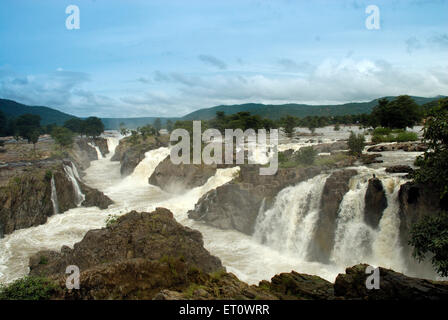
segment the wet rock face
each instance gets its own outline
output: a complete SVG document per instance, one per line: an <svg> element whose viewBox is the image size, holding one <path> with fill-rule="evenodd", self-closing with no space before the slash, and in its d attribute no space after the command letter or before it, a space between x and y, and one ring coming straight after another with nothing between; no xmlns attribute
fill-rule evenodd
<svg viewBox="0 0 448 320"><path fill-rule="evenodd" d="M93 138L92 141L94 145L98 146L99 149L103 157L105 157L109 152L107 141L105 138L97 137L95 138Z"/></svg>
<svg viewBox="0 0 448 320"><path fill-rule="evenodd" d="M206 183L209 178L215 175L217 169L217 165L208 165L202 164L198 165L192 164L184 164L182 163L177 165L172 163L169 156L158 165L148 180L149 184L155 185L168 192L175 193L180 193L188 189L200 186Z"/></svg>
<svg viewBox="0 0 448 320"><path fill-rule="evenodd" d="M141 258L148 260L162 260L166 257L178 258L206 272L212 272L223 268L219 259L211 255L203 247L202 236L199 232L183 226L176 222L169 210L162 208L158 208L151 213L133 211L121 217L111 227L94 230L90 230L80 242L75 244L73 249L66 248L59 253L39 252L30 259L30 275L45 274L49 275L64 274L67 265L77 265L81 271L97 266L128 259ZM41 257L45 257L49 263L40 264Z"/></svg>
<svg viewBox="0 0 448 320"><path fill-rule="evenodd" d="M314 238L311 243L310 254L309 258L312 260L327 263L334 244L335 236L336 222L340 204L344 196L349 190L349 183L351 178L357 174L357 170L348 169L346 170L336 171L327 178L323 191L321 201L321 206L319 214L319 223L316 229Z"/></svg>
<svg viewBox="0 0 448 320"><path fill-rule="evenodd" d="M380 289L374 289L368 290L366 287L366 281L369 274L366 274L366 269L368 265L364 264L360 264L346 269L346 274L339 274L336 279L334 286L334 291L336 296L341 296L347 299L378 300L436 300L448 298L448 282L434 281L409 277L389 269L379 267L380 285Z"/></svg>
<svg viewBox="0 0 448 320"><path fill-rule="evenodd" d="M377 228L381 219L384 210L387 206L387 200L384 188L380 179L376 178L371 178L369 181L365 196L364 220L367 224L373 228Z"/></svg>
<svg viewBox="0 0 448 320"><path fill-rule="evenodd" d="M50 179L46 178L44 170L34 170L34 171L12 178L7 186L1 188L0 193L0 235L11 234L14 230L26 228L45 223L48 217L53 214L53 208L51 200L51 192Z"/></svg>
<svg viewBox="0 0 448 320"><path fill-rule="evenodd" d="M190 210L188 214L191 219L203 221L209 225L223 229L233 229L252 236L260 208L265 199L265 210L269 207L278 192L285 187L295 184L313 177L320 173L320 169L312 167L304 168L279 168L276 174L271 176L263 176L259 175L259 166L255 165L242 165L240 172L239 177L230 182L210 191L201 197L195 206L194 210Z"/></svg>
<svg viewBox="0 0 448 320"><path fill-rule="evenodd" d="M69 153L71 158L76 164L80 169L84 170L90 167L90 162L94 160L98 160L98 156L95 148L89 145L87 138L80 138L75 141L72 147L72 149Z"/></svg>
<svg viewBox="0 0 448 320"><path fill-rule="evenodd" d="M254 232L255 223L263 198L259 193L251 191L252 185L249 185L249 189L244 189L242 185L235 183L228 183L209 192L202 197L195 206L195 209L188 212L189 218L203 221L209 225L222 229L233 229L241 232L250 235Z"/></svg>
<svg viewBox="0 0 448 320"><path fill-rule="evenodd" d="M76 207L75 191L71 182L64 171L61 162L51 162L48 166L37 167L30 166L26 171L22 171L14 177L10 179L8 184L0 189L0 236L11 233L15 230L26 228L43 224L47 221L48 217L54 214L53 204L51 200L51 178L54 178L57 195L59 214ZM78 181L81 188L86 197L83 206L97 206L103 209L107 208L112 202L109 198L99 191L89 187Z"/></svg>
<svg viewBox="0 0 448 320"><path fill-rule="evenodd" d="M410 230L412 229L412 225L419 221L423 217L437 214L441 209L439 193L435 187L411 182L407 182L401 186L399 191L400 215L400 238L402 243L406 248L408 243Z"/></svg>
<svg viewBox="0 0 448 320"><path fill-rule="evenodd" d="M110 161L120 161L121 166L120 170L122 177L124 177L132 173L135 168L145 157L145 153L152 150L162 147L167 147L169 144L169 136L167 135L156 137L152 136L145 139L139 139L136 143L132 143L130 137L125 138L120 140L119 145L116 147L115 152Z"/></svg>

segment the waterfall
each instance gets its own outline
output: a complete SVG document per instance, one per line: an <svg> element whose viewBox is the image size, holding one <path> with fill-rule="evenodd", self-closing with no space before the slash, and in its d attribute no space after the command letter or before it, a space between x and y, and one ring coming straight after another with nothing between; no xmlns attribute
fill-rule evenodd
<svg viewBox="0 0 448 320"><path fill-rule="evenodd" d="M112 155L114 154L115 150L119 143L119 138L113 137L106 137L108 149L109 150L109 154Z"/></svg>
<svg viewBox="0 0 448 320"><path fill-rule="evenodd" d="M370 246L372 242L373 235L373 231L364 221L365 196L368 185L367 177L359 176L352 177L350 190L345 194L341 202L336 223L335 238L334 246L330 260L338 265L345 266L349 266L365 260L370 253Z"/></svg>
<svg viewBox="0 0 448 320"><path fill-rule="evenodd" d="M402 249L399 238L400 228L399 205L399 200L398 196L401 185L406 182L406 181L397 177L392 178L382 179L382 182L386 190L387 203L388 205L384 212L379 224L379 229L376 237L372 245L373 255L376 264L385 267L393 268L394 270L404 272L406 268L406 264L402 253Z"/></svg>
<svg viewBox="0 0 448 320"><path fill-rule="evenodd" d="M328 176L323 174L306 181L301 182L294 186L288 187L284 189L277 195L273 207L265 212L261 212L257 218L254 235L256 240L280 251L285 251L306 260L309 244L313 237L316 224L318 221L321 197L326 180Z"/></svg>
<svg viewBox="0 0 448 320"><path fill-rule="evenodd" d="M54 214L58 214L59 212L58 200L57 196L57 192L55 184L54 176L52 176L51 181L51 202L52 200Z"/></svg>
<svg viewBox="0 0 448 320"><path fill-rule="evenodd" d="M79 207L85 199L85 195L82 192L79 186L77 179L79 175L75 167L72 162L71 166L65 165L64 163L64 170L68 177L71 181L75 192L75 196L76 204Z"/></svg>
<svg viewBox="0 0 448 320"><path fill-rule="evenodd" d="M98 146L95 145L89 142L88 141L88 145L95 149L97 154L98 160L103 159L103 156Z"/></svg>
<svg viewBox="0 0 448 320"><path fill-rule="evenodd" d="M400 272L406 271L406 265L402 254L402 250L399 240L400 225L399 212L399 202L398 195L400 186L406 181L399 177L379 177L383 185L386 194L387 206L380 219L378 228L374 229L365 223L364 218L365 196L368 185L368 180L371 175L364 173L352 178L350 190L345 195L340 205L335 236L335 243L331 257L331 261L336 264L344 267L354 265L358 263L368 263L374 265L379 265L390 268Z"/></svg>
<svg viewBox="0 0 448 320"><path fill-rule="evenodd" d="M145 153L145 157L135 168L131 175L125 178L124 182L129 182L134 183L138 185L148 185L148 180L151 175L154 171L158 164L166 158L170 153L170 149L165 147L152 150Z"/></svg>

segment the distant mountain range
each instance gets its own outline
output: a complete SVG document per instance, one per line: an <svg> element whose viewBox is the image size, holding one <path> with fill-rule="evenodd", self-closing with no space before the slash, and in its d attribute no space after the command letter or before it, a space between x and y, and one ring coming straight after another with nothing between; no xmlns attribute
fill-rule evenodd
<svg viewBox="0 0 448 320"><path fill-rule="evenodd" d="M311 116L315 115L322 116L331 116L353 114L370 113L377 104L378 98L368 102L358 102L335 105L318 105L296 104L269 105L252 103L234 105L223 105L197 110L182 117L173 118L165 118L159 117L162 121L162 125L169 119L173 121L180 120L208 120L214 118L217 111L223 111L227 114L231 114L245 111L275 120L287 115L291 115L299 117ZM43 125L55 123L61 125L67 120L75 116L55 110L51 108L42 106L29 106L10 100L0 99L0 110L4 112L10 119L26 113L37 114L41 116L41 122ZM135 128L152 122L158 117L143 117L139 118L101 118L107 130L108 129L118 129L122 122L126 128ZM413 96L412 97L417 104L422 105L444 97L440 96L429 98ZM390 100L395 99L395 97L385 97Z"/></svg>
<svg viewBox="0 0 448 320"><path fill-rule="evenodd" d="M35 114L41 116L41 124L44 125L56 123L58 125L63 125L65 121L76 117L45 106L30 106L19 103L12 100L0 99L0 111L6 114L6 118L14 118L23 114Z"/></svg>

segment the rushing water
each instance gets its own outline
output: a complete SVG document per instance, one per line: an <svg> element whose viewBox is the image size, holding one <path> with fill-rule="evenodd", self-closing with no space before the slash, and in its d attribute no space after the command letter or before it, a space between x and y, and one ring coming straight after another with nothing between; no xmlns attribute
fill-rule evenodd
<svg viewBox="0 0 448 320"><path fill-rule="evenodd" d="M73 188L74 188L76 203L78 207L80 206L85 199L85 195L82 192L80 187L78 183L79 177L79 175L75 167L72 162L70 166L66 165L63 165L64 169L65 172L72 183Z"/></svg>
<svg viewBox="0 0 448 320"><path fill-rule="evenodd" d="M53 210L54 214L58 214L59 212L59 206L58 202L56 186L55 185L54 176L52 176L51 181L51 199L53 207Z"/></svg>
<svg viewBox="0 0 448 320"><path fill-rule="evenodd" d="M108 215L122 215L132 210L151 211L157 207L166 207L172 211L177 221L201 232L204 239L204 245L213 255L218 256L229 271L234 273L242 280L252 284L264 279L269 279L277 273L294 271L318 275L331 281L349 265L362 262L394 268L398 271L406 271L405 263L401 259L398 237L399 218L397 197L399 185L405 181L397 175L392 177L385 174L384 169L357 167L359 174L351 180L350 190L343 198L337 223L335 246L329 264L307 261L307 248L318 220L318 213L321 194L327 175L321 175L283 190L278 194L273 207L267 210L261 207L254 236L248 236L237 231L217 229L188 218L187 213L205 193L231 180L239 168L218 169L216 174L203 185L179 195L170 194L157 187L148 184L148 178L157 166L169 153L169 149L165 148L149 151L130 176L122 179L120 175L120 163L110 160L118 143L118 138L110 135L106 137L110 153L104 158L92 162L82 180L87 184L102 191L115 202L107 209L77 207L62 214L51 216L46 224L16 231L0 240L0 282L8 282L28 274L28 257L40 250L60 250L62 245L72 246L81 240L88 230L104 227ZM363 201L368 179L374 173L381 179L387 190L388 207L384 212L378 230L372 230L363 223ZM66 166L65 170L74 185L79 176L75 166Z"/></svg>

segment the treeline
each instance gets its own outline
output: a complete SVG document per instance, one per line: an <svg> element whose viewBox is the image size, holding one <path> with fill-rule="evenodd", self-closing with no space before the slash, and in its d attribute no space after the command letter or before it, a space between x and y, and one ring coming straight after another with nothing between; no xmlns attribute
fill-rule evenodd
<svg viewBox="0 0 448 320"><path fill-rule="evenodd" d="M371 127L374 128L380 127L403 130L407 127L412 127L421 123L424 118L438 105L437 101L420 106L408 95L398 96L395 100L380 99L377 105L370 114L345 115L341 116L307 116L302 118L289 115L278 120L272 120L267 118L263 118L258 115L252 115L248 112L240 112L235 114L227 115L223 111L216 112L216 117L210 120L202 121L202 130L209 128L214 128L224 133L224 129L234 129L239 128L245 130L251 128L256 130L263 128L268 130L272 128L282 128L287 135L292 136L296 127L301 127L308 128L312 133L317 128L334 125L335 130L339 130L339 125L357 125L367 128ZM192 133L192 121L188 120L180 120L175 122L174 128L183 128Z"/></svg>
<svg viewBox="0 0 448 320"><path fill-rule="evenodd" d="M67 145L71 144L75 135L94 137L98 136L104 132L104 125L100 119L96 117L90 117L86 119L73 118L65 122L63 127L58 126L55 124L50 124L43 126L40 123L42 118L38 115L30 114L24 114L18 117L8 119L3 112L0 111L0 136L12 136L17 142L22 138L35 145L38 141L40 135L45 134L49 134L61 145Z"/></svg>

